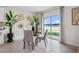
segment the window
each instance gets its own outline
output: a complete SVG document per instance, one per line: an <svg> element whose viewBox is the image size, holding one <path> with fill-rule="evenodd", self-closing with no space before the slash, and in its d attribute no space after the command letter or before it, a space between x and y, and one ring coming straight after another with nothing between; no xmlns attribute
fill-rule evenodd
<svg viewBox="0 0 79 59"><path fill-rule="evenodd" d="M47 28L48 30L48 35L50 35L59 36L60 30L60 16L46 16L48 17L44 17L44 32Z"/></svg>

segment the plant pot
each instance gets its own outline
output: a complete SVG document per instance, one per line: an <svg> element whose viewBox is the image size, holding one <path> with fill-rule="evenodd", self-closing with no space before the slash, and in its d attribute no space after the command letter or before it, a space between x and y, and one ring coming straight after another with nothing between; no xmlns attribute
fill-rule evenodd
<svg viewBox="0 0 79 59"><path fill-rule="evenodd" d="M32 27L32 30L34 34L34 27Z"/></svg>
<svg viewBox="0 0 79 59"><path fill-rule="evenodd" d="M8 38L7 42L13 42L13 33L8 33L7 36Z"/></svg>

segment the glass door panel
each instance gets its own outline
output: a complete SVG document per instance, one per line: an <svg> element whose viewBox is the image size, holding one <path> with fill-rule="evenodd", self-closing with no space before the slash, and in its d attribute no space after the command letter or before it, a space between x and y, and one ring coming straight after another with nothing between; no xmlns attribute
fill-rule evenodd
<svg viewBox="0 0 79 59"><path fill-rule="evenodd" d="M58 39L60 35L60 16L46 16L48 17L44 17L44 32L47 28L48 30L48 37L54 38Z"/></svg>

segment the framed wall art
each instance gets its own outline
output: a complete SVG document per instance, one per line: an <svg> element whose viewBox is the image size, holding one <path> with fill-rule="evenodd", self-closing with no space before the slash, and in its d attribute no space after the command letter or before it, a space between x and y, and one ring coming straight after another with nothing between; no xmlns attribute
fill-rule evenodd
<svg viewBox="0 0 79 59"><path fill-rule="evenodd" d="M72 25L79 25L79 7L75 8L73 8L72 11Z"/></svg>

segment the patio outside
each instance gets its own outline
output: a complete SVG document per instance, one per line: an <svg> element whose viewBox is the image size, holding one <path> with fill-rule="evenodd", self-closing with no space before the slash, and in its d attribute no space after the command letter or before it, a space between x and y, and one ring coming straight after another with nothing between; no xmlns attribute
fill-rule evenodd
<svg viewBox="0 0 79 59"><path fill-rule="evenodd" d="M47 37L53 38L59 40L60 38L60 16L52 16L44 18L44 32L47 28L48 29L48 33Z"/></svg>

